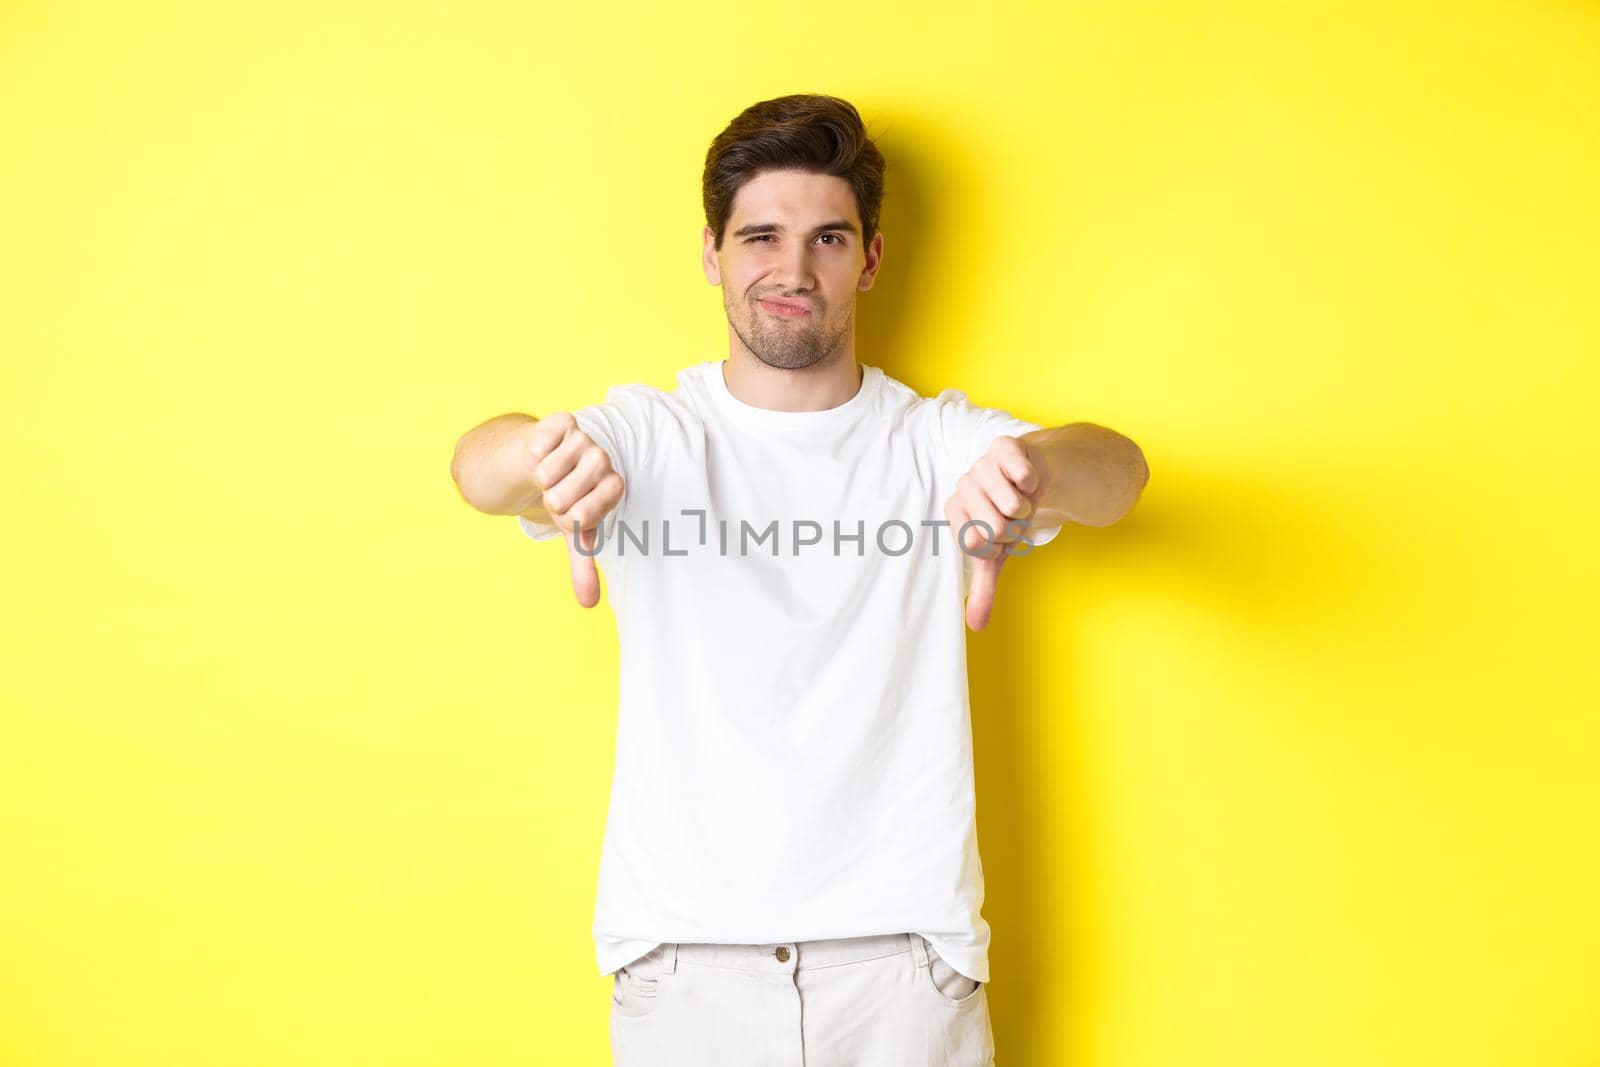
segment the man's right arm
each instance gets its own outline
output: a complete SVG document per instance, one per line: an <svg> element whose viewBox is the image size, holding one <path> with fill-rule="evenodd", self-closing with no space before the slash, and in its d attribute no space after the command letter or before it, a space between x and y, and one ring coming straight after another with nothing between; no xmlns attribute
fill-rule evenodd
<svg viewBox="0 0 1600 1067"><path fill-rule="evenodd" d="M493 417L468 431L458 441L451 463L451 475L463 499L477 510L496 515L522 514L532 521L549 524L554 521L542 503L543 492L534 479L533 465L529 460L530 434L538 419L518 412Z"/></svg>
<svg viewBox="0 0 1600 1067"><path fill-rule="evenodd" d="M517 413L498 416L470 430L458 443L450 468L461 496L474 507L489 514L523 516L529 521L573 533L593 531L620 502L626 485L609 452L582 428L573 412L557 411L541 419ZM583 545L588 548L594 538L587 537Z"/></svg>

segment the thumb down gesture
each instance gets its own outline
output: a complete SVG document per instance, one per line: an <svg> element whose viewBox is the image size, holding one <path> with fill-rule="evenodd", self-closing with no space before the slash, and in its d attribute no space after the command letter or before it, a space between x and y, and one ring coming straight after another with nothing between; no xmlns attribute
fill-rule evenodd
<svg viewBox="0 0 1600 1067"><path fill-rule="evenodd" d="M1027 554L1017 547L1030 541L1023 540L1036 517L1034 504L1044 485L1046 470L1042 457L1026 443L1013 436L996 436L983 456L956 482L956 491L946 503L945 512L958 548L972 557L973 573L965 604L965 620L969 630L983 630L992 613L1000 570L1010 556Z"/></svg>
<svg viewBox="0 0 1600 1067"><path fill-rule="evenodd" d="M620 502L625 484L606 451L579 428L573 414L564 411L551 414L532 423L527 438L526 459L543 497L534 503L549 512L553 524L562 530L568 553L572 587L580 606L594 607L599 598L599 581L593 553L600 523Z"/></svg>

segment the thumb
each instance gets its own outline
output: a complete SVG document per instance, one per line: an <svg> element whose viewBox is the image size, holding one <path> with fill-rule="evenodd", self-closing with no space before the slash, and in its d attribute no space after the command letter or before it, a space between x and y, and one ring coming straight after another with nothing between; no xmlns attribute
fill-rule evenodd
<svg viewBox="0 0 1600 1067"><path fill-rule="evenodd" d="M585 552L593 552L597 527L567 532L564 537L568 550L572 588L580 605L590 609L599 601L599 584L594 555L586 555L579 552L577 545L581 544Z"/></svg>
<svg viewBox="0 0 1600 1067"><path fill-rule="evenodd" d="M966 602L966 622L969 628L975 631L984 629L990 617L995 596L999 572L1008 556L1005 544L990 546L998 551L994 558L973 557L973 575Z"/></svg>

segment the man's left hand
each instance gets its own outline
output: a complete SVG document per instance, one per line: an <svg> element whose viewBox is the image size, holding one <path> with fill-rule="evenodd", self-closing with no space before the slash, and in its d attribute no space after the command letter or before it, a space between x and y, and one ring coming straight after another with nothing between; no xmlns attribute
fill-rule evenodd
<svg viewBox="0 0 1600 1067"><path fill-rule="evenodd" d="M1016 437L1002 435L995 438L974 466L957 480L956 491L946 503L945 513L959 551L964 543L975 568L965 607L966 624L974 631L984 629L991 613L999 572L1006 559L1013 554L1020 535L1026 532L1046 471L1043 456L1034 448ZM963 537L962 526L971 521Z"/></svg>

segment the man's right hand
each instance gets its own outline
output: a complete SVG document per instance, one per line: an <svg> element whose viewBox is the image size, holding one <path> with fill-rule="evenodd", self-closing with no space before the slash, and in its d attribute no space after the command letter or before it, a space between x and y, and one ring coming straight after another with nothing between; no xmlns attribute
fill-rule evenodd
<svg viewBox="0 0 1600 1067"><path fill-rule="evenodd" d="M578 552L579 543L586 552L593 553L599 524L621 501L625 480L614 468L610 456L579 428L572 413L562 411L535 420L525 430L525 455L543 499L538 503L563 532L568 551L572 585L577 601L586 608L595 606L599 598L599 584L594 555Z"/></svg>

